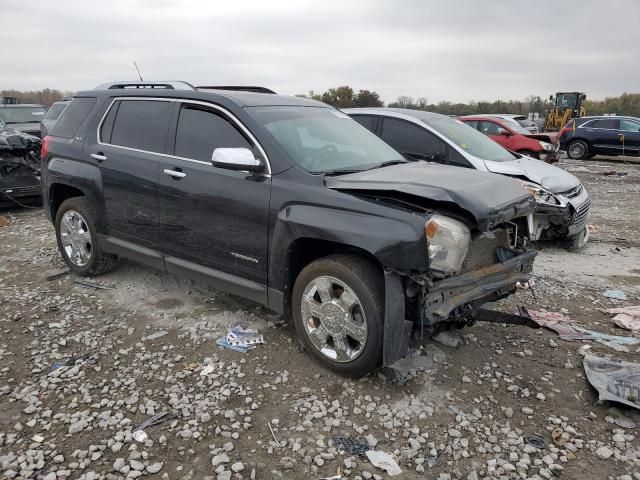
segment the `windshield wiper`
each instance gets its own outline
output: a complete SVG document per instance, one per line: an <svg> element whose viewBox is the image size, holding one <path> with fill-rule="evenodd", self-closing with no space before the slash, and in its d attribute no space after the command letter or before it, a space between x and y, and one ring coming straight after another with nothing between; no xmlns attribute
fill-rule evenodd
<svg viewBox="0 0 640 480"><path fill-rule="evenodd" d="M353 173L357 173L376 169L397 164L406 163L410 163L410 160L400 159L387 161L377 164L373 165L369 167L358 169L338 169L329 171L315 172L311 173L321 173L327 175L336 175Z"/></svg>
<svg viewBox="0 0 640 480"><path fill-rule="evenodd" d="M410 161L409 160L401 159L396 159L398 160L393 160L382 162L378 164L374 165L363 170L361 171L371 170L393 165L406 163L410 163Z"/></svg>

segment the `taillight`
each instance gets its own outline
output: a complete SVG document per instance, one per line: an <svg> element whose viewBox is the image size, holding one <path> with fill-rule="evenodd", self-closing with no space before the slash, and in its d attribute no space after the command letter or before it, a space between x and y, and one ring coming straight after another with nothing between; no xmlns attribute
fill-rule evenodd
<svg viewBox="0 0 640 480"><path fill-rule="evenodd" d="M41 149L41 159L45 159L46 155L47 155L50 141L50 136L46 135L42 140Z"/></svg>

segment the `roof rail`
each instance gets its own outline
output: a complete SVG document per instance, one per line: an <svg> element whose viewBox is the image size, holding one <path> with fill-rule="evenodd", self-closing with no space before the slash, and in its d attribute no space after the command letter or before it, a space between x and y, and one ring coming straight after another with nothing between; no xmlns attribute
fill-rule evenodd
<svg viewBox="0 0 640 480"><path fill-rule="evenodd" d="M96 86L94 90L125 89L157 89L180 90L195 90L195 88L189 83L182 81L148 81L150 82L142 81L118 81L114 82L109 82Z"/></svg>
<svg viewBox="0 0 640 480"><path fill-rule="evenodd" d="M242 91L258 93L271 94L276 94L276 92L272 90L265 87L255 86L228 86L221 85L217 86L198 86L194 88L201 90L211 90L209 89L232 91Z"/></svg>

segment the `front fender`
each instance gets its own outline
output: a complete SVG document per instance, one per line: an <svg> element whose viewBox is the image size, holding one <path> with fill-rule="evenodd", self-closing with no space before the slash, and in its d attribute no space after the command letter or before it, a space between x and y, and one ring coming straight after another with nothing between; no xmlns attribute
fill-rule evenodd
<svg viewBox="0 0 640 480"><path fill-rule="evenodd" d="M425 271L428 267L428 260L424 227L425 220L422 216L394 209L393 217L383 215L302 204L288 205L279 212L271 237L269 283L269 287L283 291L287 286L287 258L292 244L299 239L323 240L363 250L374 256L383 267L409 271Z"/></svg>

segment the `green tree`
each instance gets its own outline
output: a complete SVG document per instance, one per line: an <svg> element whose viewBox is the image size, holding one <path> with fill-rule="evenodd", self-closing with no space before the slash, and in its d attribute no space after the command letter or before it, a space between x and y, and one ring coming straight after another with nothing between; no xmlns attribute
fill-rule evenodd
<svg viewBox="0 0 640 480"><path fill-rule="evenodd" d="M355 106L355 95L353 89L347 85L334 88L331 88L322 94L321 99L324 102L337 108L347 108Z"/></svg>
<svg viewBox="0 0 640 480"><path fill-rule="evenodd" d="M358 94L356 95L354 103L356 107L383 107L384 105L377 92L366 90L359 90Z"/></svg>

